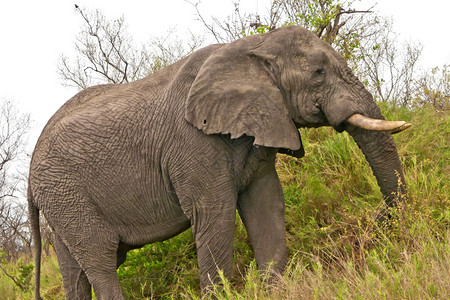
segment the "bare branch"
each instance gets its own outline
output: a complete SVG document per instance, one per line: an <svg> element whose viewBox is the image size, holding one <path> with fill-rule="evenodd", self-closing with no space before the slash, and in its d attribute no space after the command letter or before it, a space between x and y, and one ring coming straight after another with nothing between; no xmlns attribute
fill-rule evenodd
<svg viewBox="0 0 450 300"><path fill-rule="evenodd" d="M16 279L5 270L1 264L0 262L0 268L4 273L7 277L8 277L23 291L25 291L26 290L24 286L19 283Z"/></svg>
<svg viewBox="0 0 450 300"><path fill-rule="evenodd" d="M63 81L63 85L76 87L82 89L96 84L105 83L121 84L141 78L174 61L173 57L179 59L190 52L193 48L187 49L180 42L164 41L165 49L161 47L156 47L158 53L162 52L167 57L158 57L153 53L149 53L148 48L144 45L138 49L133 43L131 36L127 31L124 17L114 20L108 20L98 11L89 13L78 7L77 10L84 22L75 44L75 49L79 55L74 60L73 64L70 63L68 58L62 55L58 64L58 71ZM166 52L176 50L176 54ZM197 48L201 43L194 43ZM184 51L177 51L182 48Z"/></svg>
<svg viewBox="0 0 450 300"><path fill-rule="evenodd" d="M25 209L20 203L16 202L19 189L19 185L23 182L23 178L19 177L11 166L16 166L23 156L26 139L26 135L30 126L30 119L29 115L19 113L12 103L6 100L1 100L0 103L0 247L6 253L7 258L12 257L27 238L27 227Z"/></svg>

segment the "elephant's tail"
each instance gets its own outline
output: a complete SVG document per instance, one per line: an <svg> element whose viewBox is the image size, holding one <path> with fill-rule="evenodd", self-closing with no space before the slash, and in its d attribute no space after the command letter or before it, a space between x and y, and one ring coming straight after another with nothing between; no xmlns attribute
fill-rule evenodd
<svg viewBox="0 0 450 300"><path fill-rule="evenodd" d="M37 206L36 208L31 190L31 186L29 183L28 190L28 207L29 219L31 227L32 241L34 241L34 245L35 253L34 257L35 263L35 300L41 300L40 293L40 281L41 259L41 236L40 231L39 210Z"/></svg>

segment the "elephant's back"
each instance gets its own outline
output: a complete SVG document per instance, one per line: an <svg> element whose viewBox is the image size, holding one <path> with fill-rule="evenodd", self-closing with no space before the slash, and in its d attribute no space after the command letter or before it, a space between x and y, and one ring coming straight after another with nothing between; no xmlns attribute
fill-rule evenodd
<svg viewBox="0 0 450 300"><path fill-rule="evenodd" d="M155 178L161 176L160 172L162 157L171 151L177 141L176 137L183 137L188 131L198 136L199 132L184 120L184 100L189 90L189 79L195 78L198 66L217 47L212 47L182 60L156 73L136 82L117 85L103 85L92 87L80 92L63 105L48 122L37 143L33 155L30 168L30 182L34 195L38 190L55 189L64 182L66 189L91 186L93 181L103 180L116 183L116 186L121 186L117 179L131 178L142 173L144 177Z"/></svg>
<svg viewBox="0 0 450 300"><path fill-rule="evenodd" d="M176 71L177 66L175 64L145 78L134 82L123 84L108 84L93 86L79 92L61 106L49 120L43 130L37 142L33 156L37 155L38 152L50 147L51 141L66 131L76 130L78 126L82 127L78 130L81 133L83 125L96 124L99 130L101 131L108 126L118 126L120 122L120 118L124 118L129 122L133 122L133 114L142 113L146 110L151 109L161 97Z"/></svg>
<svg viewBox="0 0 450 300"><path fill-rule="evenodd" d="M175 65L166 68L156 73L137 81L123 84L107 84L92 86L81 91L75 95L61 106L50 119L43 130L42 135L49 131L54 130L55 127L65 119L70 118L74 118L85 111L89 111L93 113L96 110L104 114L105 108L115 107L111 112L117 111L121 106L125 108L127 102L135 102L139 100L147 102L153 102L158 100L158 95L161 95L169 82L174 72Z"/></svg>

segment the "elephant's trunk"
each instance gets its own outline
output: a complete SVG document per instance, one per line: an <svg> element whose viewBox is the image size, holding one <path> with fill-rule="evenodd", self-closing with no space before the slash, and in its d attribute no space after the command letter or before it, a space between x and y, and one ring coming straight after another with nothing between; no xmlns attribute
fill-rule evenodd
<svg viewBox="0 0 450 300"><path fill-rule="evenodd" d="M403 121L386 121L381 113L372 96L358 80L352 75L349 81L358 83L354 86L341 85L330 102L323 106L323 110L328 121L336 130L340 131L345 129L353 138L364 154L372 169L387 205L391 206L395 205L395 200L400 197L406 196L406 191L405 182L400 162L394 140L391 133L395 133L407 128L411 125ZM359 95L360 99L354 97ZM351 74L349 70L346 74Z"/></svg>
<svg viewBox="0 0 450 300"><path fill-rule="evenodd" d="M367 130L350 125L348 125L347 130L364 154L371 167L383 195L385 201L388 206L392 206L396 204L397 199L406 197L406 189L404 177L393 137L389 131L373 131Z"/></svg>

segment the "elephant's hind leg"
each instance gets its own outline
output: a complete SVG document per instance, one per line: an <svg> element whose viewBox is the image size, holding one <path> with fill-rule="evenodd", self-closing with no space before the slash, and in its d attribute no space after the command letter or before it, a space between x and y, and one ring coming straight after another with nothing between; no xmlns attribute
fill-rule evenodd
<svg viewBox="0 0 450 300"><path fill-rule="evenodd" d="M63 277L63 281L66 297L66 299L71 299L88 300L92 299L91 285L88 280L85 273L69 251L66 246L57 234L55 234L55 240L54 245L57 255L61 272Z"/></svg>
<svg viewBox="0 0 450 300"><path fill-rule="evenodd" d="M97 299L123 299L123 297L116 271L117 265L117 255L119 243L119 237L113 226L104 219L93 205L82 197L78 197L73 193L76 198L65 201L64 211L59 204L59 212L72 217L63 219L53 214L49 214L49 222L59 236L62 241L58 247L61 254L61 259L67 266L62 268L63 274L67 273L66 278L69 289L75 289L76 284L81 284L76 280L86 277L93 289ZM83 287L87 289L86 281L83 278ZM52 207L52 211L57 211L57 208ZM63 201L55 201L55 203L63 203ZM68 297L68 299L78 299L74 297Z"/></svg>
<svg viewBox="0 0 450 300"><path fill-rule="evenodd" d="M112 229L110 225L104 220L98 219L94 217L90 219L90 223L87 229L84 230L82 238L75 245L75 251L74 255L85 272L88 279L92 286L97 299L123 299L123 297L116 271L117 265L117 252L119 244L119 237ZM68 250L71 250L70 245Z"/></svg>

